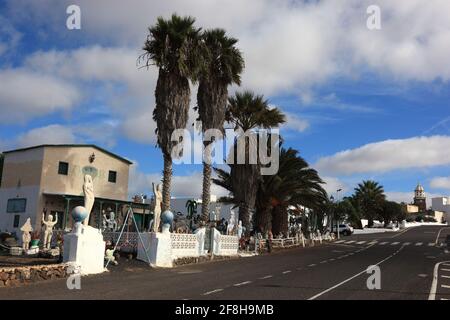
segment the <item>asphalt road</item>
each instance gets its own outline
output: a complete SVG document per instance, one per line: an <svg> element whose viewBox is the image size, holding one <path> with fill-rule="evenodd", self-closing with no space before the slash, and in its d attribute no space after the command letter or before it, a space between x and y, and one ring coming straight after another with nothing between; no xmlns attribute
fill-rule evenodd
<svg viewBox="0 0 450 320"><path fill-rule="evenodd" d="M443 248L436 245L445 240L446 235L450 233L450 227L428 226L408 229L400 232L342 237L340 241L304 248L286 249L267 255L183 266L168 270L164 269L150 269L146 264L138 262L122 263L120 267L110 266L111 272L81 278L81 290L68 290L65 280L48 281L15 288L0 288L0 299L187 299L191 300L204 299L287 299L291 300L304 299L360 299L375 300L414 299L425 300L431 297L437 300L450 299L450 255ZM368 278L373 275L366 272L370 265L377 265L380 269L380 289L369 290L367 286Z"/></svg>

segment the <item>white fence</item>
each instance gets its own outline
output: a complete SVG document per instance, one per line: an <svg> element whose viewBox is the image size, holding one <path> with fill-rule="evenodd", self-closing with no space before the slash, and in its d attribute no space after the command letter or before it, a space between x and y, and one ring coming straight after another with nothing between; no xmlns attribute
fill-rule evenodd
<svg viewBox="0 0 450 320"><path fill-rule="evenodd" d="M169 236L171 236L172 258L175 259L183 257L198 257L200 254L200 248L199 237L195 234L189 234L173 233Z"/></svg>
<svg viewBox="0 0 450 320"><path fill-rule="evenodd" d="M239 245L239 241L238 236L230 235L222 235L218 230L214 229L214 246L213 251L215 255L225 256L236 255L238 254Z"/></svg>

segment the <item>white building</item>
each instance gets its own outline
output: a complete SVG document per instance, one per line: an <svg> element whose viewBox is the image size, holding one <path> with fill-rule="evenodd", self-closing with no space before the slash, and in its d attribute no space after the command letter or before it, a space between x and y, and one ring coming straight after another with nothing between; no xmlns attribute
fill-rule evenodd
<svg viewBox="0 0 450 320"><path fill-rule="evenodd" d="M436 198L432 198L432 210L435 211L439 211L444 213L445 215L443 220L448 221L450 221L450 197L434 197Z"/></svg>
<svg viewBox="0 0 450 320"><path fill-rule="evenodd" d="M218 198L216 195L211 195L209 211L210 211L210 219L219 220L223 218L228 221L230 217L230 212L233 206L232 204L226 204L219 202L217 202ZM171 208L174 214L181 213L186 216L187 212L187 204L189 200L196 202L197 206L196 210L196 214L200 215L201 213L202 199L190 197L173 197L171 200ZM232 210L234 210L237 218L238 214L238 207ZM215 217L212 216L213 210L216 215ZM216 211L219 210L219 212Z"/></svg>

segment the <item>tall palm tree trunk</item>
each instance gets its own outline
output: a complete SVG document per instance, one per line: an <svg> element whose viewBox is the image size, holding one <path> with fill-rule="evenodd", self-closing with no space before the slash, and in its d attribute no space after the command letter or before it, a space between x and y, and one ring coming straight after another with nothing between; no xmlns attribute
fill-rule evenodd
<svg viewBox="0 0 450 320"><path fill-rule="evenodd" d="M242 202L239 206L239 220L242 221L242 224L248 232L250 231L250 209L247 203L246 202Z"/></svg>
<svg viewBox="0 0 450 320"><path fill-rule="evenodd" d="M266 205L258 209L255 221L256 226L260 232L265 233L272 229L272 209L269 203Z"/></svg>
<svg viewBox="0 0 450 320"><path fill-rule="evenodd" d="M272 211L273 215L272 222L272 229L273 233L275 236L281 234L285 235L283 236L288 236L288 214L285 206L279 206L281 205L274 207Z"/></svg>
<svg viewBox="0 0 450 320"><path fill-rule="evenodd" d="M209 210L211 190L211 176L212 170L211 161L212 143L208 142L210 143L205 143L204 155L203 168L203 173L202 196L202 220L206 222L209 220Z"/></svg>
<svg viewBox="0 0 450 320"><path fill-rule="evenodd" d="M170 194L171 187L172 169L172 159L170 155L168 155L164 154L164 160L163 181L163 187L162 212L163 212L170 209L170 201L171 203Z"/></svg>

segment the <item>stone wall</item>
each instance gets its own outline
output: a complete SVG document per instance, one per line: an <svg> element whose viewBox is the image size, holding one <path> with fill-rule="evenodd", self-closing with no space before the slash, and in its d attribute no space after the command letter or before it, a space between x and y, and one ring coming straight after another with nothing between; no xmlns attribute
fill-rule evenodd
<svg viewBox="0 0 450 320"><path fill-rule="evenodd" d="M60 278L66 278L68 275L68 265L64 264L52 264L50 265L40 265L17 267L0 268L0 287L5 287L16 286L20 285L39 281L52 280Z"/></svg>

